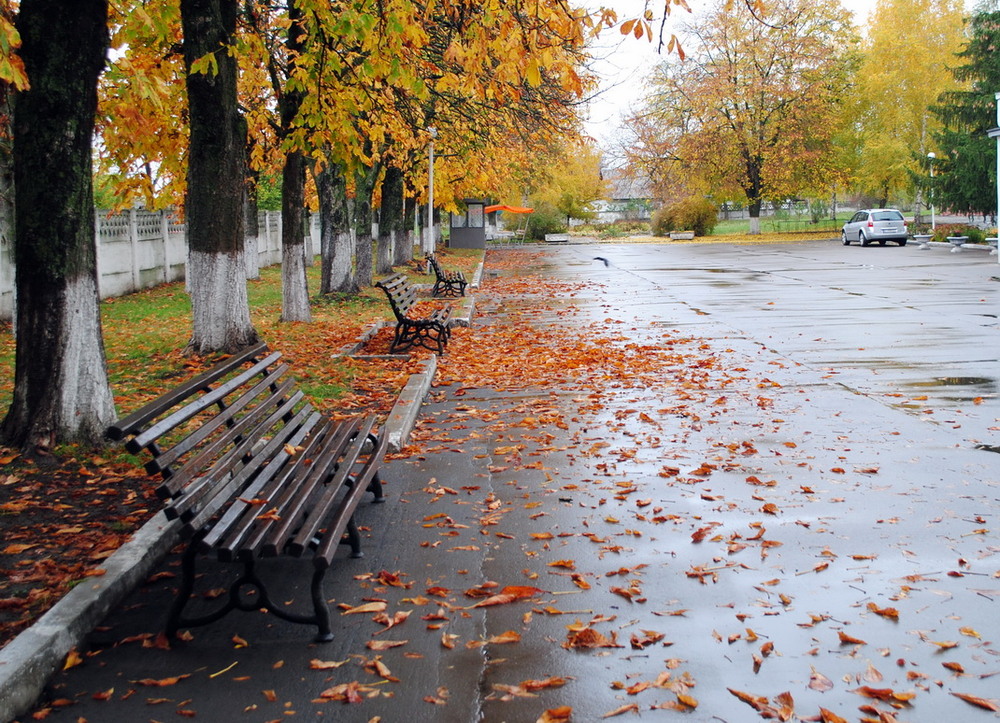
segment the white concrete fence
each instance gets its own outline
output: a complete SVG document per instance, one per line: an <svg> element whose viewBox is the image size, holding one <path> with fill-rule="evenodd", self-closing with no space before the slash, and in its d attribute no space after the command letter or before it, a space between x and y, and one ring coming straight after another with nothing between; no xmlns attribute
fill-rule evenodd
<svg viewBox="0 0 1000 723"><path fill-rule="evenodd" d="M96 223L97 245L97 263L101 298L122 296L167 282L184 280L187 255L186 227L171 211L151 212L143 210L130 210L112 216L98 210ZM261 211L259 215L260 232L258 242L259 266L264 267L281 262L281 212ZM12 245L4 235L0 240L0 320L7 321L13 318L14 304L14 271ZM308 259L319 252L319 231L318 214L310 217L309 233L306 238Z"/></svg>

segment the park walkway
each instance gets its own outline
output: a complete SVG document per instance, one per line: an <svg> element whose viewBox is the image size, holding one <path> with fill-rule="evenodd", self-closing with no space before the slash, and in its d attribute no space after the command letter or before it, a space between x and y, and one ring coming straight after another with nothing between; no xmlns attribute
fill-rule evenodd
<svg viewBox="0 0 1000 723"><path fill-rule="evenodd" d="M343 562L328 590L341 610L332 644L314 645L309 631L260 614L235 614L167 650L155 639L178 563L173 557L94 633L81 663L55 678L42 705L55 704L51 720L165 720L180 715L212 720L535 721L545 714L592 722L614 712L656 720L693 712L696 720L748 721L761 714L819 716L824 709L854 721L864 705L900 720L990 720L995 716L975 701L994 696L1000 665L995 622L1000 583L998 426L997 264L984 255L923 252L913 248L850 248L814 242L760 247L717 245L570 246L491 252L472 329L457 329L410 445L385 471L389 504L361 507L367 557ZM287 603L307 595L306 576L288 577Z"/></svg>

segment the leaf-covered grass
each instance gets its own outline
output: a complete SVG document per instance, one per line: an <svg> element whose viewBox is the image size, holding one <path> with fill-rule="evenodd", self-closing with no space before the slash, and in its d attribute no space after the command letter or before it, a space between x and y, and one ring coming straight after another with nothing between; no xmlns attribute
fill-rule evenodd
<svg viewBox="0 0 1000 723"><path fill-rule="evenodd" d="M248 281L248 294L253 324L266 342L288 356L305 392L328 404L352 392L352 381L358 375L357 364L331 358L343 347L355 341L366 326L392 316L382 291L369 287L356 296L337 294L326 297L318 296L320 267L318 261L306 270L312 301L313 323L281 323L281 266L262 268L259 280ZM136 408L141 400L152 398L192 372L197 362L184 357L183 351L191 335L191 304L182 282L168 284L123 297L102 301L101 310L109 378L121 414ZM0 405L5 411L12 397L14 373L14 341L9 325L0 331ZM469 277L482 259L482 250L457 249L438 252L445 267L462 269ZM417 261L403 269L414 283L427 283L434 280Z"/></svg>

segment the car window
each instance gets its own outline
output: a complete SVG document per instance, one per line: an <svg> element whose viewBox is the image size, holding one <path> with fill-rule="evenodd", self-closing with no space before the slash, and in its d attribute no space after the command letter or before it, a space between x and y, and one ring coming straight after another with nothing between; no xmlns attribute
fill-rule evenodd
<svg viewBox="0 0 1000 723"><path fill-rule="evenodd" d="M855 213L851 218L848 223L853 223L858 222L861 218L862 214L860 213Z"/></svg>
<svg viewBox="0 0 1000 723"><path fill-rule="evenodd" d="M873 221L899 221L903 220L903 216L899 211L893 210L884 210L873 213Z"/></svg>

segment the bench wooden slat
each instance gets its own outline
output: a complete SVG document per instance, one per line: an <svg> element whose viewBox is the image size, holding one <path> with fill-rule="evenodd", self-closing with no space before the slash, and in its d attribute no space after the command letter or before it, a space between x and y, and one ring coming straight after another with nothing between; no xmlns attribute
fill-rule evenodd
<svg viewBox="0 0 1000 723"><path fill-rule="evenodd" d="M282 546L286 546L295 536L310 506L300 499L282 501L285 514L280 523L271 530L262 540L261 555L272 556L280 553ZM358 428L359 420L349 420L330 431L325 447L332 453L318 460L320 472L327 478L332 476L342 455L346 461L345 451ZM345 477L330 479L328 484L332 487L342 483ZM299 556L303 550L292 551L289 547L289 553Z"/></svg>
<svg viewBox="0 0 1000 723"><path fill-rule="evenodd" d="M178 441L169 449L161 453L146 464L146 470L151 474L162 473L169 478L173 474L171 467L175 462L207 439L224 425L234 425L236 416L255 400L268 391L277 399L286 396L292 389L295 382L291 379L280 379L288 370L288 364L281 364L269 373L256 385L228 404L226 408L204 423L188 436ZM274 386L280 381L280 385Z"/></svg>
<svg viewBox="0 0 1000 723"><path fill-rule="evenodd" d="M331 481L304 521L295 537L289 544L289 552L299 557L311 540L317 536L320 527L331 511L335 498L339 495L352 472L354 465L367 441L367 436L373 426L374 420L370 419L355 433L344 453L344 461L335 471ZM341 535L336 535L338 541Z"/></svg>
<svg viewBox="0 0 1000 723"><path fill-rule="evenodd" d="M317 426L329 424L318 412L312 411L302 424L297 426L294 434L282 439L281 455L266 456L268 463L266 467L253 477L249 484L240 487L238 496L212 525L212 529L203 537L200 544L204 548L221 547L220 542L223 538L235 535L239 537L247 522L243 517L245 512L249 511L249 523L263 512L252 501L262 497L263 491L277 481L277 485L288 479L282 474L290 465L286 464L282 466L281 462L293 458L288 448L297 449L310 438L316 435ZM297 493L304 492L299 486L291 489ZM269 512L271 508L266 508L263 513Z"/></svg>
<svg viewBox="0 0 1000 723"><path fill-rule="evenodd" d="M280 475L275 476L256 496L268 501L263 507L255 509L248 504L238 524L234 525L227 538L217 545L221 560L248 559L266 554L263 550L264 541L273 530L293 519L298 512L291 506L298 500L304 507L308 504L295 480L307 474L318 474L314 458L331 446L329 434L333 423L324 419L323 426L310 435L303 448L291 463L285 465ZM276 515L265 514L274 510ZM279 529L274 535L282 535ZM344 422L338 427L343 427L348 423Z"/></svg>
<svg viewBox="0 0 1000 723"><path fill-rule="evenodd" d="M318 569L330 566L337 548L337 542L350 522L347 510L356 508L361 496L376 475L379 463L386 451L388 439L383 436L377 442L362 470L355 477L354 485L348 494L352 500L349 505L344 505L329 523L330 529L334 534L327 532L313 559L314 564Z"/></svg>
<svg viewBox="0 0 1000 723"><path fill-rule="evenodd" d="M248 360L256 357L267 350L266 345L262 343L249 348L185 382L135 411L108 427L105 433L108 438L114 441L120 441L130 434L134 434L146 424L198 390L205 388L214 381L222 377Z"/></svg>
<svg viewBox="0 0 1000 723"><path fill-rule="evenodd" d="M241 494L245 485L255 473L274 475L288 456L284 450L285 444L291 444L295 434L305 426L310 428L316 425L319 415L308 405L297 413L290 424L286 425L259 450L255 450L253 456L233 474L216 479L211 489L211 493L204 496L210 499L221 499L225 503ZM211 510L206 506L188 509L189 519L185 518L189 527L193 532L199 530L217 510ZM191 495L189 492L176 506L184 504ZM209 547L203 546L206 551Z"/></svg>
<svg viewBox="0 0 1000 723"><path fill-rule="evenodd" d="M271 363L279 358L281 354L275 353L258 362L252 367L235 378L213 389L154 425L129 441L126 446L129 452L136 454L165 433L204 410L218 403L234 390L238 388L247 380L258 374Z"/></svg>
<svg viewBox="0 0 1000 723"><path fill-rule="evenodd" d="M254 440L260 437L268 427L274 424L275 416L272 411L276 408L282 410L277 417L291 412L295 405L302 400L304 395L296 389L288 397L273 395L252 409L224 432L207 443L176 472L172 471L156 491L162 497L175 497L198 476L203 474L205 469L211 467L218 473L224 473L239 465L241 458L252 451ZM240 442L245 438L250 439L250 445Z"/></svg>

